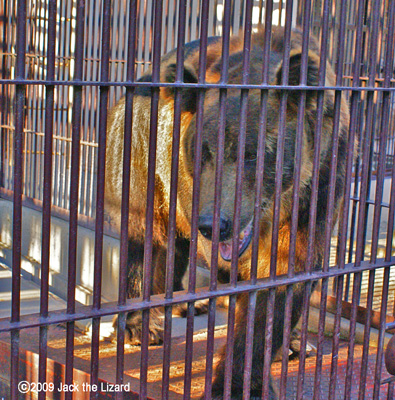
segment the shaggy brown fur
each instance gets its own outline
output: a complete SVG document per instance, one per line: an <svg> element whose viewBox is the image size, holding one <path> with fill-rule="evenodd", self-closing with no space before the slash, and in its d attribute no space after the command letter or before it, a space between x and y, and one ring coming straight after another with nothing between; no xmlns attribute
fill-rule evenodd
<svg viewBox="0 0 395 400"><path fill-rule="evenodd" d="M138 88L135 93L133 115L132 175L130 186L128 297L139 297L141 293L144 241L151 92L150 88ZM153 278L152 293L164 293L173 120L173 89L161 88L159 109L154 220ZM181 140L177 213L177 229L174 290L182 289L181 279L188 265L193 177L192 173L195 155L196 107L197 90L182 89ZM230 255L234 210L237 152L240 124L240 90L228 89L227 102L220 224L219 272L222 277L229 276ZM219 107L219 91L210 88L205 94L203 132L201 185L199 210L200 252L209 261L212 232ZM268 110L265 151L264 181L261 208L258 278L264 278L269 276L279 116L280 90L270 90L267 104ZM250 238L253 213L261 90L250 90L248 102L242 205L240 220L240 234L244 234L245 248L239 248L238 276L242 281L250 278L251 251ZM278 246L277 275L286 274L288 270L295 146L299 92L289 91L285 135L285 147ZM295 268L297 272L304 270L307 256L308 226L312 179L312 164L317 107L317 92L307 90L303 141L300 198ZM113 109L108 125L106 199L108 213L117 225L120 219L124 117L124 99ZM320 268L327 207L334 111L334 92L325 91L316 231L314 255L314 268ZM261 291L258 296L256 309L251 396L256 399L261 397L267 298L267 292ZM240 295L237 300L236 326L232 382L232 399L242 399L243 373L248 296ZM344 183L348 120L348 107L342 99L339 136L339 151L336 180L335 208L339 207ZM273 30L269 70L271 84L281 84L284 30L277 28ZM249 76L249 84L261 83L263 57L262 53L264 31L253 35ZM221 38L209 38L207 52L207 82L217 82L220 78L221 52ZM229 83L241 83L243 40L239 37L231 38L229 65ZM289 85L298 85L300 80L301 48L302 38L300 32L292 31L291 41ZM284 288L276 291L276 303L272 355L276 354L282 343L285 302ZM184 82L197 83L199 41L185 45ZM317 42L311 38L308 59L308 86L318 85L319 58ZM173 50L161 59L161 81L175 82L176 54ZM225 348L216 369L212 398L221 399L223 395ZM141 318L139 313L129 314L127 331L130 343L139 343ZM160 343L162 328L159 310L151 313L150 325L151 343ZM294 286L292 326L299 320L303 290L302 284ZM335 85L334 74L328 63L326 81L327 85ZM274 389L270 383L271 398L275 398ZM151 81L149 73L140 80Z"/></svg>

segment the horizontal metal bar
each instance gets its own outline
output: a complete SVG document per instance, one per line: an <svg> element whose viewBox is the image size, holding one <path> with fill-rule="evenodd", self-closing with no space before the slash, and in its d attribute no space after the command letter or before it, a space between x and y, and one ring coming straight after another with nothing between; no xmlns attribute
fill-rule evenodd
<svg viewBox="0 0 395 400"><path fill-rule="evenodd" d="M72 143L72 138L70 137L56 135L52 135L53 139L67 142ZM40 137L44 137L45 136L44 132L36 131L28 129L23 129L24 133L32 134ZM92 147L98 147L98 143L81 140L80 143L82 145ZM9 130L14 131L14 126L8 125L1 125L0 123L0 128L6 129Z"/></svg>
<svg viewBox="0 0 395 400"><path fill-rule="evenodd" d="M387 384L393 382L395 382L395 376L391 376L381 381L381 385Z"/></svg>
<svg viewBox="0 0 395 400"><path fill-rule="evenodd" d="M65 86L84 86L137 87L146 87L150 88L165 87L173 88L192 89L233 89L266 90L270 89L274 90L303 91L315 91L336 90L356 92L395 92L395 87L376 87L368 86L364 87L342 86L319 86L287 85L253 84L236 84L214 83L192 83L176 82L172 83L166 82L146 82L136 81L130 82L124 81L120 82L116 81L112 82L94 81L70 81L58 80L54 81L46 80L8 79L0 79L0 84L27 85L42 85Z"/></svg>
<svg viewBox="0 0 395 400"><path fill-rule="evenodd" d="M340 311L336 302L336 298L328 295L326 298L326 307L327 311L331 313L335 314ZM366 317L368 312L368 308L357 305L356 322L366 325ZM343 300L341 306L341 316L349 320L351 319L351 311L352 303ZM380 312L378 311L371 310L370 326L377 329L380 329ZM309 304L318 309L320 308L320 298L313 295ZM395 324L395 317L388 315L386 317L387 325L391 324Z"/></svg>
<svg viewBox="0 0 395 400"><path fill-rule="evenodd" d="M48 55L44 54L37 54L27 53L25 58L34 59L46 59ZM76 57L71 55L69 56L57 55L56 60L61 60L74 61ZM89 57L85 57L84 60L86 62L95 62L99 63L102 62L100 58ZM109 62L112 63L121 63L126 64L127 60L122 59L110 58ZM151 61L147 60L148 61L141 60L137 60L136 59L135 64L147 64L147 65L151 64ZM16 58L16 54L14 53L6 52L2 52L3 56L6 56Z"/></svg>
<svg viewBox="0 0 395 400"><path fill-rule="evenodd" d="M390 206L390 204L386 202L380 202L382 203L378 203L377 205L385 208L389 208ZM371 200L367 200L363 203L370 205L376 205L375 201ZM350 197L350 200L357 202L360 202L360 198L358 197L352 197L354 196Z"/></svg>
<svg viewBox="0 0 395 400"><path fill-rule="evenodd" d="M192 302L224 296L237 295L244 293L290 285L323 279L336 277L348 274L360 273L364 271L375 270L386 267L391 266L395 264L395 255L389 261L379 260L374 265L367 261L362 261L359 267L355 267L353 263L347 264L343 269L335 268L330 268L328 272L320 271L315 271L311 273L297 273L294 277L280 276L273 280L266 278L257 280L256 284L251 284L249 281L239 282L237 288L229 284L219 285L217 290L211 291L207 288L196 289L196 293L189 293L186 291L175 292L174 297L170 299L166 299L164 294L156 295L152 295L149 301L142 301L141 298L129 299L124 307L119 305L117 301L103 304L101 309L95 309L91 306L84 306L77 308L76 312L68 315L64 310L54 311L45 319L37 313L25 316L21 316L20 321L11 323L8 318L0 319L0 332L10 331L16 329L21 329L56 324L85 319L112 315L121 312L129 312L148 309L165 306L170 306L187 302Z"/></svg>
<svg viewBox="0 0 395 400"><path fill-rule="evenodd" d="M38 199L32 198L22 194L22 206L41 212L42 210L42 201ZM56 217L65 221L69 222L70 213L68 209L62 208L52 204L51 209L51 216ZM90 217L82 214L78 214L78 225L85 228L95 231L95 218ZM115 239L119 239L120 233L107 222L105 222L104 227L104 231L105 235L115 238ZM12 201L13 197L13 191L0 187L0 198L5 200Z"/></svg>
<svg viewBox="0 0 395 400"><path fill-rule="evenodd" d="M386 331L395 330L395 322L389 322L391 323L387 323L385 329Z"/></svg>

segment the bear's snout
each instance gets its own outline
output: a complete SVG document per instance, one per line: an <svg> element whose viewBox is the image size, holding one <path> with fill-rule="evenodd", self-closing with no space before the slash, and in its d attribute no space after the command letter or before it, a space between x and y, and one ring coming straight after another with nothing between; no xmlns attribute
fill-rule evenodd
<svg viewBox="0 0 395 400"><path fill-rule="evenodd" d="M198 224L198 228L202 235L206 238L210 240L212 239L213 231L213 216L206 214L199 216ZM232 225L230 220L220 215L219 227L220 231L219 238L220 241L224 241L230 238Z"/></svg>

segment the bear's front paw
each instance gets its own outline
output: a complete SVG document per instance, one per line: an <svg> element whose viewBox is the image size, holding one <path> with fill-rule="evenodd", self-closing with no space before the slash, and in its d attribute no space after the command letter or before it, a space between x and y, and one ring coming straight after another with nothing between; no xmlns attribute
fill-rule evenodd
<svg viewBox="0 0 395 400"><path fill-rule="evenodd" d="M141 345L142 337L142 316L141 312L134 312L129 314L126 321L125 334L125 343L132 345ZM149 329L149 345L157 345L163 343L163 322L156 310L151 310L150 314ZM113 324L114 328L117 328L117 321L115 320Z"/></svg>
<svg viewBox="0 0 395 400"><path fill-rule="evenodd" d="M206 300L200 300L195 302L194 313L195 317L202 314L206 314L208 311L209 299L204 299ZM187 303L182 303L173 308L173 315L185 318L187 317L188 305Z"/></svg>
<svg viewBox="0 0 395 400"><path fill-rule="evenodd" d="M142 335L142 320L141 315L134 315L126 321L125 339L125 343L132 345L141 345ZM163 343L163 326L161 321L150 317L149 330L149 345L157 345Z"/></svg>

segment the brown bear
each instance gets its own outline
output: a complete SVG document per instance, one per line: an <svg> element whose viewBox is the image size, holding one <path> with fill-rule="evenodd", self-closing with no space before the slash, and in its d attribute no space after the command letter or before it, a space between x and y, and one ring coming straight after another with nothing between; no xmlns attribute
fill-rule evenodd
<svg viewBox="0 0 395 400"><path fill-rule="evenodd" d="M128 297L140 297L142 288L148 157L150 122L151 88L139 87L135 90L133 114L133 129L130 189L128 286ZM168 87L162 87L160 92L155 187L153 251L152 269L153 273L152 293L163 293L166 259L174 104L173 91ZM181 140L178 190L174 290L182 289L181 279L187 269L189 256L193 169L195 147L197 90L190 87L182 90ZM227 91L225 138L220 216L219 275L226 278L229 274L231 262L237 156L240 125L240 106L241 90L232 88ZM252 231L261 94L260 89L250 89L248 99L243 182L238 255L238 280L250 280ZM268 91L266 135L259 235L258 278L269 277L278 133L281 91L274 88ZM209 248L212 239L217 138L219 129L219 89L209 88L205 92L202 139L199 215L200 240L204 245L198 250ZM296 134L297 130L297 108L300 91L288 91L279 237L276 275L286 274L288 270ZM301 186L300 185L295 271L304 271L306 262L310 202L312 183L314 137L317 113L317 91L307 90L306 97L302 153ZM112 220L118 225L120 220L125 101L121 100L113 110L108 121L106 165L106 210ZM319 269L322 261L329 181L332 152L331 148L334 119L334 91L325 91L323 123L321 142L318 199L314 256L314 268ZM241 399L243 394L243 376L248 294L238 295L237 302L232 382L232 399ZM257 299L255 321L251 397L261 399L267 299L267 291L259 291ZM342 98L339 126L339 151L336 176L335 219L343 193L349 120L347 103ZM284 38L284 29L273 28L269 70L270 84L281 85ZM252 35L248 83L260 84L262 80L264 29ZM208 39L206 83L217 83L221 77L221 38L216 37ZM243 41L241 37L232 37L230 43L228 83L241 84ZM289 62L289 85L298 85L300 81L302 33L294 29L291 35L291 46ZM272 356L282 346L285 305L285 289L280 287L276 292ZM184 82L198 83L199 40L185 45ZM309 44L307 85L318 86L319 50L316 40L312 38ZM175 82L176 53L174 50L161 58L161 82ZM223 399L225 353L223 349L215 374L211 398ZM127 337L131 343L139 343L141 334L141 313L130 313L127 320ZM160 310L150 312L150 343L161 342L162 328ZM294 284L292 328L300 317L304 286ZM334 74L328 63L325 84L335 86ZM275 390L270 382L270 398L275 398ZM152 81L148 72L140 81ZM203 254L209 261L209 255Z"/></svg>

